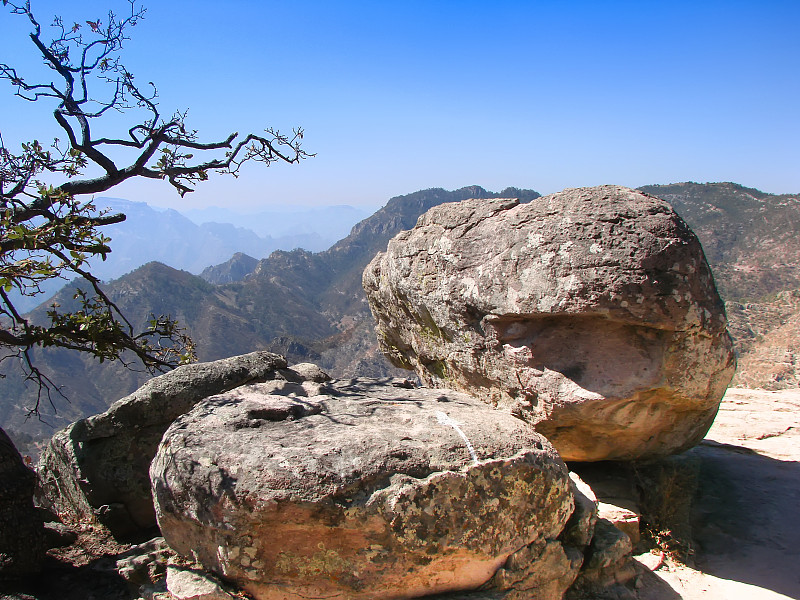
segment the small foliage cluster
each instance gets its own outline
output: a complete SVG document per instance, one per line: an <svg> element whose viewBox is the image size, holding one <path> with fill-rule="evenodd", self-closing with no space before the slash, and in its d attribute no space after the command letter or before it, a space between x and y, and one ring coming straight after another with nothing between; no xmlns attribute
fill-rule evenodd
<svg viewBox="0 0 800 600"><path fill-rule="evenodd" d="M694 553L691 535L691 526L690 511L697 488L698 466L689 459L682 459L677 457L634 466L634 473L640 493L643 524L643 537L651 546L660 550L666 555L678 562L689 564Z"/></svg>

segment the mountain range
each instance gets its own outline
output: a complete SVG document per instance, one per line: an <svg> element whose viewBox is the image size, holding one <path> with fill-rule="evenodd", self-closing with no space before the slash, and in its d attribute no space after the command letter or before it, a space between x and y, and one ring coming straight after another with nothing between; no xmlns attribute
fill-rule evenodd
<svg viewBox="0 0 800 600"><path fill-rule="evenodd" d="M368 216L371 212L348 205L333 205L316 207L289 207L278 209L262 210L246 213L222 207L213 207L185 210L181 213L198 225L206 223L227 223L250 230L262 237L276 239L306 237L311 241L317 240L318 247L307 244L299 244L304 248L311 251L322 251L348 234L353 225Z"/></svg>
<svg viewBox="0 0 800 600"><path fill-rule="evenodd" d="M641 190L664 199L686 220L701 241L708 261L712 267L720 294L727 301L748 301L765 300L781 291L800 287L800 194L773 195L732 183L701 184L695 183L643 186Z"/></svg>
<svg viewBox="0 0 800 600"><path fill-rule="evenodd" d="M108 293L133 322L143 322L152 314L170 314L184 323L197 344L199 360L211 360L264 348L286 355L291 362L314 361L336 377L406 374L393 369L379 353L361 283L361 272L372 257L399 231L413 227L419 215L438 204L470 198L514 197L533 202L539 195L536 191L508 188L496 194L475 186L452 191L432 189L393 198L379 211L355 225L349 235L322 252L279 250L260 260L242 251L196 276L153 261L107 284ZM640 188L671 203L697 234L704 247L723 298L728 301L731 330L738 345L741 363L758 354L759 342L776 330L798 320L797 303L784 297L800 287L800 271L797 227L800 222L800 202L797 195L772 195L731 183L683 183ZM118 364L98 364L73 352L37 352L37 359L61 385L70 403L54 397L58 413L46 412L47 425L24 420L23 406L31 402L33 390L26 390L20 377L8 376L0 393L0 423L23 447L80 417L104 410L111 402L135 389L148 375L131 371ZM797 378L784 368L780 373L763 368L764 357L756 360L747 377L766 381L767 386L797 385ZM56 300L67 308L72 301L70 289L64 288ZM791 369L798 347L785 343ZM41 318L44 306L33 311L32 318ZM771 308L782 292L781 308Z"/></svg>
<svg viewBox="0 0 800 600"><path fill-rule="evenodd" d="M240 214L229 210L213 209L187 211L187 215L171 209L157 209L145 203L99 196L93 201L97 209L126 214L125 221L103 227L103 234L111 239L112 252L103 260L90 261L93 274L105 281L118 278L149 262L158 261L176 269L198 274L205 268L223 262L239 251L256 258L264 258L277 249L291 250L299 247L313 252L325 249L349 233L352 226L366 216L365 211L348 206L331 206L318 209L301 209ZM65 285L63 280L50 280L43 287L44 293L36 298L13 296L13 301L19 310L28 311L48 299Z"/></svg>

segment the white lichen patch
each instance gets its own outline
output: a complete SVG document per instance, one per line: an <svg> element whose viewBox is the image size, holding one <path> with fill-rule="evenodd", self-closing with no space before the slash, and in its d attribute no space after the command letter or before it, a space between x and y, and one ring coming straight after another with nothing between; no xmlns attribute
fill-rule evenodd
<svg viewBox="0 0 800 600"><path fill-rule="evenodd" d="M560 278L559 288L568 294L581 290L582 284L579 278L575 273L571 273L569 276Z"/></svg>
<svg viewBox="0 0 800 600"><path fill-rule="evenodd" d="M446 236L441 236L434 241L432 245L432 249L434 252L429 251L429 254L435 253L437 251L441 253L445 254L449 253L452 249L453 244L451 239Z"/></svg>
<svg viewBox="0 0 800 600"><path fill-rule="evenodd" d="M533 248L541 246L544 241L544 237L538 233L529 233L527 236L527 243L529 247Z"/></svg>
<svg viewBox="0 0 800 600"><path fill-rule="evenodd" d="M462 297L466 299L480 299L480 293L477 281L473 278L469 277L461 278L460 285L462 288Z"/></svg>

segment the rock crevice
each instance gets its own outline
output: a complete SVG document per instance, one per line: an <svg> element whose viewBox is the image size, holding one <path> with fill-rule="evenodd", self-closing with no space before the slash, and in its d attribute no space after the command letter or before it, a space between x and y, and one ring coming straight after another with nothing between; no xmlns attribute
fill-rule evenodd
<svg viewBox="0 0 800 600"><path fill-rule="evenodd" d="M275 410L282 403L288 416L299 399L283 395L290 387L276 382L252 385L206 399L174 423L166 433L150 471L160 526L167 542L180 553L191 556L224 577L242 582L244 589L258 598L341 594L349 598L407 598L440 592L473 589L489 581L510 555L538 540L554 540L562 533L574 508L568 470L548 442L523 422L465 394L443 389L409 389L404 381L351 380L326 384L302 403L316 407L299 418L291 416L282 421L261 419L255 427L230 427L256 410Z"/></svg>

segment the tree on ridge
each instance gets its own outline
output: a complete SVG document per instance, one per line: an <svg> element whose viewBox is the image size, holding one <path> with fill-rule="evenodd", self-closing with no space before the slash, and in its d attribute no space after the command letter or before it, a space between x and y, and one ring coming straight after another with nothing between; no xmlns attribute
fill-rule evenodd
<svg viewBox="0 0 800 600"><path fill-rule="evenodd" d="M34 364L34 347L57 347L87 353L101 360L120 360L132 367L131 357L154 374L194 359L193 342L170 315L153 315L147 324L132 324L103 290L100 281L91 273L91 259L105 259L111 249L101 227L125 220L125 215L98 211L89 198L135 177L166 180L182 197L213 172L237 176L243 164L252 161L269 165L275 162L296 163L310 155L301 148L303 130L297 127L289 136L269 127L263 134L231 134L223 140L205 142L186 124L187 113L178 111L166 118L159 110L157 88L152 82L140 86L121 61L120 54L129 32L144 17L145 9L128 0L131 12L122 18L110 10L105 21L99 19L70 24L56 16L52 24L53 38L47 41L28 1L21 3L2 0L4 6L27 22L36 52L53 76L53 82L31 80L12 65L0 61L0 79L10 82L16 96L26 101L50 103L54 107L52 115L65 137L46 145L34 139L15 151L7 147L0 130L0 365L21 364L27 379L38 385L39 395L30 413L38 414L41 400L59 388ZM54 278L83 278L85 288L76 292L77 309L67 310L52 304L44 323L34 322L15 308L11 291L31 297L41 293L40 283ZM136 116L128 129L113 137L98 136L93 127L113 112Z"/></svg>

